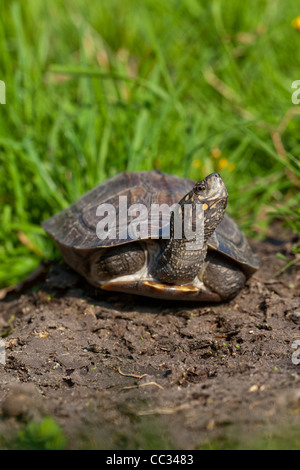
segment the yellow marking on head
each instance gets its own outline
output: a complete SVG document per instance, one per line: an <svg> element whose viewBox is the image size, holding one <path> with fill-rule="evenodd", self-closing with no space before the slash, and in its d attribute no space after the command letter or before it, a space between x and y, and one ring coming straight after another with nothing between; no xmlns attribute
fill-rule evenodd
<svg viewBox="0 0 300 470"><path fill-rule="evenodd" d="M203 209L204 211L207 210L208 206L206 203L204 204L203 205Z"/></svg>
<svg viewBox="0 0 300 470"><path fill-rule="evenodd" d="M210 209L212 209L217 205L218 205L220 201L218 200L213 201L210 205Z"/></svg>

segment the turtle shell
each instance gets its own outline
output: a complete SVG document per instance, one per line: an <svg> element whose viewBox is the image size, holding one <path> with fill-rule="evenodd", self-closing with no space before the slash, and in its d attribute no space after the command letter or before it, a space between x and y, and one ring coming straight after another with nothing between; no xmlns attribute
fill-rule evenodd
<svg viewBox="0 0 300 470"><path fill-rule="evenodd" d="M43 223L43 228L59 245L78 250L87 250L114 246L136 241L136 238L131 238L127 226L136 216L128 217L123 223L116 224L114 237L102 240L97 236L96 229L99 218L96 214L99 206L103 204L111 204L116 210L116 220L119 221L119 196L127 196L127 207L136 204L144 204L148 210L146 218L150 217L150 204L166 204L170 205L178 203L181 198L190 191L196 181L157 171L123 172L99 185L94 188L68 207ZM239 264L246 274L250 274L258 268L258 260L252 251L245 237L232 218L225 214L223 219L210 239L208 245L209 249L215 250L232 259ZM146 240L150 237L150 221L151 223L151 233L160 233L163 228L162 217L156 219L152 217L148 222L149 232L139 239ZM124 232L128 235L123 238Z"/></svg>

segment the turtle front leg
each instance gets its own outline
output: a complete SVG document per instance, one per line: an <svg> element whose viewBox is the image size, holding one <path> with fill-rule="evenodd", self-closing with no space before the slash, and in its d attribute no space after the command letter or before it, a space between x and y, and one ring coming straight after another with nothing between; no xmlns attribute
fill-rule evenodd
<svg viewBox="0 0 300 470"><path fill-rule="evenodd" d="M246 276L239 268L223 258L216 253L209 253L200 271L198 276L201 281L214 292L218 293L223 300L230 300L244 287L246 280Z"/></svg>
<svg viewBox="0 0 300 470"><path fill-rule="evenodd" d="M145 251L142 245L136 242L118 246L112 247L100 252L96 251L93 254L90 259L90 268L85 277L86 277L91 284L100 287L102 283L117 278L134 274L143 268L146 264L146 258Z"/></svg>

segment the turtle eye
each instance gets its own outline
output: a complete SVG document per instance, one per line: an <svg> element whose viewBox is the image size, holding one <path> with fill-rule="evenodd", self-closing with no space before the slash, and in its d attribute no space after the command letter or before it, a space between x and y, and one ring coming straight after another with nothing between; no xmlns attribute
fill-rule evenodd
<svg viewBox="0 0 300 470"><path fill-rule="evenodd" d="M196 193L200 193L206 189L206 187L204 183L200 182L201 183L197 183L194 188L194 190Z"/></svg>

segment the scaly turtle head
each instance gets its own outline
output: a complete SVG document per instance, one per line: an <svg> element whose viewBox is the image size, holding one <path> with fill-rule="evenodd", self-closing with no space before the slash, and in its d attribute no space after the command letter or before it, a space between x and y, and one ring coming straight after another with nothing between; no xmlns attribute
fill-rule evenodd
<svg viewBox="0 0 300 470"><path fill-rule="evenodd" d="M200 205L198 213L199 217L203 217L204 241L207 241L217 226L221 221L224 215L226 209L228 197L227 190L221 176L217 173L212 173L206 177L201 181L196 183L191 191L181 199L179 203L184 217L192 211L185 211L185 205L190 205L193 209L192 213L194 214L192 220L193 228L195 228L195 217L198 217L195 213L195 206Z"/></svg>
<svg viewBox="0 0 300 470"><path fill-rule="evenodd" d="M170 231L171 237L176 239L181 238L187 243L192 243L197 234L198 240L202 240L204 244L209 238L223 218L227 204L228 194L224 183L221 177L218 173L212 173L201 181L196 183L190 192L185 195L179 202L171 218Z"/></svg>
<svg viewBox="0 0 300 470"><path fill-rule="evenodd" d="M170 226L170 239L166 241L159 258L155 275L161 281L171 283L184 283L192 281L198 273L204 261L206 254L208 240L224 216L227 204L228 194L224 183L221 177L217 172L209 175L201 181L196 183L190 192L185 195L178 203L171 217Z"/></svg>

